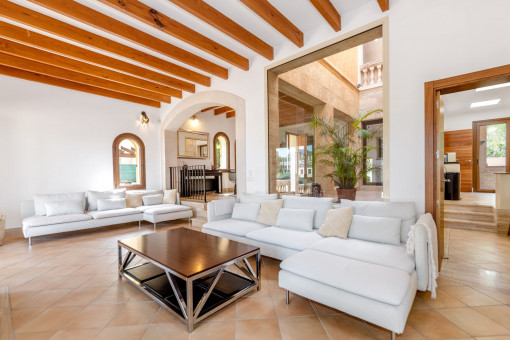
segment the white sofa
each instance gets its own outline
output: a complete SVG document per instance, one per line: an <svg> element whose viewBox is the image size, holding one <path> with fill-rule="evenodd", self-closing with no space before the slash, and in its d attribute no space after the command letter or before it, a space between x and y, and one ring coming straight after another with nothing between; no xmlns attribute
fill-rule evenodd
<svg viewBox="0 0 510 340"><path fill-rule="evenodd" d="M191 208L180 204L179 194L177 192L177 200L176 204L160 204L145 206L144 205L134 208L127 208L97 211L97 208L91 208L86 192L77 192L79 193L40 195L36 195L37 202L32 200L22 202L21 210L23 219L22 226L24 237L29 239L29 246L31 246L31 238L34 237L52 234L86 229L132 222L139 222L139 229L141 226L141 221L144 220L154 224L154 230L156 230L156 223L164 221L187 218L189 225L193 212ZM79 200L83 200L83 213L77 213L52 216L43 215L44 211L37 211L42 209L38 202L56 202L66 200L66 199ZM137 194L150 195L163 194L163 190L140 190L127 192L130 194ZM118 193L110 196L112 197L124 197L125 191L118 191Z"/></svg>
<svg viewBox="0 0 510 340"><path fill-rule="evenodd" d="M417 224L415 228L415 256L408 255L405 246L410 228L416 223L415 203L407 203L342 201L342 205L333 206L332 199L324 198L284 197L283 208L315 209L314 229L309 232L286 229L260 224L254 221L233 220L229 214L215 215L215 201L208 204L208 223L203 226L203 232L260 247L262 255L284 260L280 264L279 281L280 287L292 292L362 319L392 331L393 336L397 333L402 333L417 290L427 290L428 272L427 241L425 227ZM316 230L322 225L327 210L342 206L354 206L354 215L378 217L391 217L400 219L400 244L386 244L351 238L321 237ZM258 199L277 199L273 194Z"/></svg>

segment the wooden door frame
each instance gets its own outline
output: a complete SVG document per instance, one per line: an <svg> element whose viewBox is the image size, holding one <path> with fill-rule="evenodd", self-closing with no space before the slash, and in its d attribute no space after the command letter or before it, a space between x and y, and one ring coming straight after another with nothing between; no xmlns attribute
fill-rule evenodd
<svg viewBox="0 0 510 340"><path fill-rule="evenodd" d="M496 190L481 190L479 187L479 173L478 162L477 162L479 154L479 126L498 124L507 124L506 143L507 146L506 151L506 167L505 171L510 173L510 163L509 165L510 157L510 133L508 129L510 126L510 117L507 118L500 118L484 120L477 121L473 121L472 126L473 132L473 160L472 164L473 182L473 191L476 192L494 193Z"/></svg>
<svg viewBox="0 0 510 340"><path fill-rule="evenodd" d="M502 66L448 78L427 82L424 84L425 94L425 197L425 212L431 213L435 220L437 212L435 198L437 193L435 184L438 176L436 171L437 165L436 151L437 147L437 128L439 113L436 104L436 94L438 91L442 95L475 89L481 87L494 85L506 82L510 82L510 65ZM438 253L440 260L444 257L444 235L441 224L436 221L438 228ZM442 261L438 262L440 267Z"/></svg>

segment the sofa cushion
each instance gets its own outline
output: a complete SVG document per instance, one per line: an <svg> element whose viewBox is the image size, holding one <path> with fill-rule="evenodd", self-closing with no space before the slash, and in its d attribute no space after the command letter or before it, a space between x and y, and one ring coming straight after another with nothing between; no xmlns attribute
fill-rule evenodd
<svg viewBox="0 0 510 340"><path fill-rule="evenodd" d="M141 193L136 194L130 193L126 193L126 206L129 208L136 208L144 205L142 200L143 194Z"/></svg>
<svg viewBox="0 0 510 340"><path fill-rule="evenodd" d="M159 215L169 213L181 211L191 210L192 209L188 206L171 204L158 204L160 205L147 206L147 207L143 212L147 214L155 215Z"/></svg>
<svg viewBox="0 0 510 340"><path fill-rule="evenodd" d="M33 216L25 218L22 223L24 227L34 227L50 225L73 222L83 221L92 219L92 217L86 214L80 213L82 214L72 214L53 216Z"/></svg>
<svg viewBox="0 0 510 340"><path fill-rule="evenodd" d="M266 225L255 222L238 220L230 219L225 219L206 223L203 225L203 229L208 229L238 236L244 236L249 233L260 229L267 228Z"/></svg>
<svg viewBox="0 0 510 340"><path fill-rule="evenodd" d="M263 200L260 204L260 210L259 215L257 218L257 222L263 224L272 226L276 224L280 209L283 207L283 199L278 199L276 200Z"/></svg>
<svg viewBox="0 0 510 340"><path fill-rule="evenodd" d="M283 208L279 210L278 218L276 224L277 227L301 231L312 231L314 223L314 217L315 211L310 209L297 209Z"/></svg>
<svg viewBox="0 0 510 340"><path fill-rule="evenodd" d="M53 194L42 194L34 195L34 201L35 215L43 216L46 215L45 203L56 202L70 200L78 200L82 202L83 206L83 210L85 210L85 192L75 192L77 193Z"/></svg>
<svg viewBox="0 0 510 340"><path fill-rule="evenodd" d="M101 198L97 200L97 210L100 211L112 210L121 209L127 208L126 203L126 199L124 198L113 198L109 199Z"/></svg>
<svg viewBox="0 0 510 340"><path fill-rule="evenodd" d="M95 219L99 219L129 215L141 213L137 209L133 208L125 208L123 209L108 210L102 211L92 211L86 212Z"/></svg>
<svg viewBox="0 0 510 340"><path fill-rule="evenodd" d="M332 209L328 210L323 224L318 231L319 235L326 237L340 237L346 239L352 222L354 207L345 207L347 208Z"/></svg>
<svg viewBox="0 0 510 340"><path fill-rule="evenodd" d="M260 207L260 203L235 203L233 208L232 215L232 219L250 221L255 222L259 215Z"/></svg>
<svg viewBox="0 0 510 340"><path fill-rule="evenodd" d="M154 195L145 195L142 197L143 205L148 206L158 205L163 204L163 200L164 196L163 194L158 194Z"/></svg>
<svg viewBox="0 0 510 340"><path fill-rule="evenodd" d="M164 190L164 194L163 201L164 204L176 204L177 202L177 189L173 189L169 190Z"/></svg>
<svg viewBox="0 0 510 340"><path fill-rule="evenodd" d="M277 194L256 194L240 193L239 196L239 202L242 203L260 203L264 200L275 200L278 198Z"/></svg>
<svg viewBox="0 0 510 340"><path fill-rule="evenodd" d="M387 202L365 201L351 201L342 199L340 207L354 206L354 214L357 215L372 216L401 218L401 242L403 243L407 241L409 230L410 232L410 227L416 223L416 214L415 203L411 202Z"/></svg>
<svg viewBox="0 0 510 340"><path fill-rule="evenodd" d="M325 238L309 246L309 249L316 250L356 260L372 263L402 270L412 274L415 268L414 256L407 254L405 246L401 245L394 245L370 242L354 239Z"/></svg>
<svg viewBox="0 0 510 340"><path fill-rule="evenodd" d="M401 218L381 217L374 217L370 216L354 215L352 221L348 236L350 238L382 243L397 245L401 244L400 236L401 230Z"/></svg>
<svg viewBox="0 0 510 340"><path fill-rule="evenodd" d="M308 248L311 244L323 238L315 231L307 232L303 231L299 231L276 227L268 227L245 234L247 238L262 242L276 245L296 250L303 250Z"/></svg>
<svg viewBox="0 0 510 340"><path fill-rule="evenodd" d="M45 204L46 216L55 216L73 214L84 214L84 202L81 200L64 200L66 201L50 202L46 202Z"/></svg>
<svg viewBox="0 0 510 340"><path fill-rule="evenodd" d="M97 210L97 199L100 198L125 198L126 193L126 189L114 189L116 190L102 191L87 191L87 198L88 206L87 210L89 211L93 211Z"/></svg>
<svg viewBox="0 0 510 340"><path fill-rule="evenodd" d="M311 209L315 210L314 223L314 228L319 229L324 222L327 211L333 207L333 199L331 198L300 197L294 196L283 196L284 203L283 208L302 209Z"/></svg>
<svg viewBox="0 0 510 340"><path fill-rule="evenodd" d="M315 250L305 250L288 258L281 262L280 266L283 270L336 288L345 291L371 299L396 306L400 305L404 299L409 289L411 277L406 271L361 261L350 259L335 255Z"/></svg>

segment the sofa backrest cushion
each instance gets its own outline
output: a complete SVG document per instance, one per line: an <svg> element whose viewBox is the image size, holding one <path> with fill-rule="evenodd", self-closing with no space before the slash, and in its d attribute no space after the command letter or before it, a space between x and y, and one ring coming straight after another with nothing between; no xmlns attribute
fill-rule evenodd
<svg viewBox="0 0 510 340"><path fill-rule="evenodd" d="M401 224L401 218L383 217L377 217L357 215L353 215L351 224L348 235L349 238L369 241L373 242L397 245L401 244L400 238Z"/></svg>
<svg viewBox="0 0 510 340"><path fill-rule="evenodd" d="M97 199L97 203L98 211L104 211L111 210L124 209L127 207L126 202L126 198L113 198L109 199L99 198L101 199Z"/></svg>
<svg viewBox="0 0 510 340"><path fill-rule="evenodd" d="M316 213L316 211L311 209L303 209L281 208L279 212L277 221L276 226L278 227L300 231L306 231L311 232L314 227L314 216Z"/></svg>
<svg viewBox="0 0 510 340"><path fill-rule="evenodd" d="M87 191L87 198L88 206L87 210L89 211L93 211L98 210L97 203L97 199L104 199L121 198L125 198L126 193L126 189L114 189L116 190L102 191Z"/></svg>
<svg viewBox="0 0 510 340"><path fill-rule="evenodd" d="M401 230L400 239L402 243L407 242L408 234L412 225L416 224L416 213L415 204L412 202L388 202L366 201L351 201L342 199L340 207L354 206L354 215L358 215L378 217L386 217L401 218Z"/></svg>
<svg viewBox="0 0 510 340"><path fill-rule="evenodd" d="M163 203L163 198L164 198L163 194L158 194L154 195L148 195L142 196L143 204L145 206L158 205Z"/></svg>
<svg viewBox="0 0 510 340"><path fill-rule="evenodd" d="M315 211L314 218L314 228L319 229L324 222L327 211L333 207L333 199L331 198L300 197L294 196L283 196L284 203L283 208L300 209L311 209Z"/></svg>
<svg viewBox="0 0 510 340"><path fill-rule="evenodd" d="M41 216L46 215L46 211L45 204L47 203L73 200L77 200L83 203L82 204L83 210L85 210L85 202L86 204L85 192L75 192L77 193L54 194L42 194L34 195L34 202L35 214Z"/></svg>
<svg viewBox="0 0 510 340"><path fill-rule="evenodd" d="M256 222L259 215L260 209L260 203L235 203L233 209L232 215L232 219L242 220Z"/></svg>
<svg viewBox="0 0 510 340"><path fill-rule="evenodd" d="M50 202L45 203L46 216L57 216L73 214L80 214L84 213L84 204L83 200L64 200L66 201Z"/></svg>
<svg viewBox="0 0 510 340"><path fill-rule="evenodd" d="M239 203L260 203L264 200L275 200L278 198L277 194L256 194L240 193L238 197Z"/></svg>

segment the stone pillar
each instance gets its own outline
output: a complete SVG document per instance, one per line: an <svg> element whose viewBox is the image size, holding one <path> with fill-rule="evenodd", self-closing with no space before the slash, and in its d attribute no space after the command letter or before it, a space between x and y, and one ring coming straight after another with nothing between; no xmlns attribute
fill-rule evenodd
<svg viewBox="0 0 510 340"><path fill-rule="evenodd" d="M268 88L268 144L269 150L268 154L269 168L269 193L276 193L276 180L278 168L278 162L276 149L280 147L279 134L279 115L278 76L272 72L267 72Z"/></svg>
<svg viewBox="0 0 510 340"><path fill-rule="evenodd" d="M336 197L336 187L332 179L326 176L333 171L333 167L322 164L318 159L315 165L315 181L320 184L323 191L325 197ZM333 120L334 116L334 107L330 105L326 104L322 105L314 106L314 114L319 116L328 121ZM315 142L314 146L315 150L322 145L324 145L329 142L327 138L321 136L320 131L317 127L314 132L315 136L314 140Z"/></svg>

